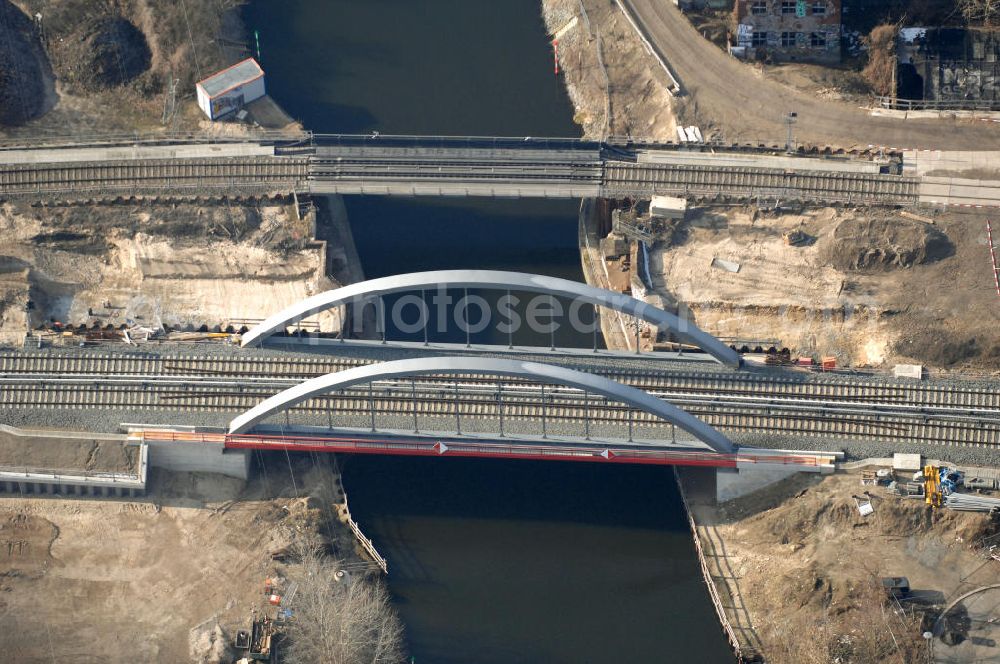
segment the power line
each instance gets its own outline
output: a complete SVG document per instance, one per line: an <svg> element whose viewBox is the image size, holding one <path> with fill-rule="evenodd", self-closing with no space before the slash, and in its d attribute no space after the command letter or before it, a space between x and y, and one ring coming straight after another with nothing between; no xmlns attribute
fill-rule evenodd
<svg viewBox="0 0 1000 664"><path fill-rule="evenodd" d="M186 5L186 0L181 0L182 8L184 14L190 41L199 80L203 79L202 72L192 31L187 8Z"/></svg>

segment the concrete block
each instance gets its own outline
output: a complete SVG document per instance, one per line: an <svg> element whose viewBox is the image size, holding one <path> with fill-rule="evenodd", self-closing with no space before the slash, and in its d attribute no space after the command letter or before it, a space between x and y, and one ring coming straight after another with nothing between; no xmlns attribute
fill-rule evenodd
<svg viewBox="0 0 1000 664"><path fill-rule="evenodd" d="M194 441L159 441L149 440L149 462L151 466L179 472L201 472L216 473L245 480L249 478L250 450L226 450L222 443Z"/></svg>

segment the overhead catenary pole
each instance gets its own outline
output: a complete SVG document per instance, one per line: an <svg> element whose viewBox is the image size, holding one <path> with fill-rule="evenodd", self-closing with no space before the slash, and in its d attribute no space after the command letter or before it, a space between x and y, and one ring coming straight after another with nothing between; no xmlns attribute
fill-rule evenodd
<svg viewBox="0 0 1000 664"><path fill-rule="evenodd" d="M988 218L986 221L988 237L988 243L990 251L995 287L998 296L1000 296L1000 275L998 272L995 247L992 238L991 222Z"/></svg>
<svg viewBox="0 0 1000 664"><path fill-rule="evenodd" d="M498 381L497 386L497 396L499 420L499 433L500 437L504 437L504 418L503 395L502 393L503 385L502 381Z"/></svg>
<svg viewBox="0 0 1000 664"><path fill-rule="evenodd" d="M455 399L454 403L456 424L456 433L461 436L461 426L459 406L459 387L457 378L454 382L454 395Z"/></svg>
<svg viewBox="0 0 1000 664"><path fill-rule="evenodd" d="M418 413L416 395L415 383L415 379L411 379L411 398L413 409L413 425L414 433L419 433L418 418Z"/></svg>

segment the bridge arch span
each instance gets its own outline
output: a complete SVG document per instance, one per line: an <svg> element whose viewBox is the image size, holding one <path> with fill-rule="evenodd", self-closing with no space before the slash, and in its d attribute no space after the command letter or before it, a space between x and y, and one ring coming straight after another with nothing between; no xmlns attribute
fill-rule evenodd
<svg viewBox="0 0 1000 664"><path fill-rule="evenodd" d="M231 421L229 428L229 434L245 433L263 420L311 398L375 380L431 374L483 374L512 376L573 387L619 401L660 418L688 432L717 452L729 454L734 452L734 444L717 430L685 411L641 390L603 377L558 366L522 361L487 358L453 357L435 357L392 361L361 366L313 378L270 397Z"/></svg>
<svg viewBox="0 0 1000 664"><path fill-rule="evenodd" d="M483 270L448 270L403 274L370 280L324 292L305 299L269 317L243 335L241 345L246 347L260 344L263 340L312 315L352 301L407 291L437 288L479 288L533 292L568 298L611 309L654 325L657 329L669 331L680 340L700 348L723 364L739 367L741 361L738 354L715 337L703 331L690 322L631 296L560 278L514 272Z"/></svg>

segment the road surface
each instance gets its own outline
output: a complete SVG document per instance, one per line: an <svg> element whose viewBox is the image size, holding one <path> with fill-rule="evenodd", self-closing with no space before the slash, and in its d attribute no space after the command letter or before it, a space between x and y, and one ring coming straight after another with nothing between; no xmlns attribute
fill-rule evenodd
<svg viewBox="0 0 1000 664"><path fill-rule="evenodd" d="M623 0L652 44L665 59L682 86L684 95L678 98L680 119L699 123L704 128L713 125L722 130L727 140L740 142L765 141L770 144L784 143L786 132L783 118L788 111L799 113L794 136L801 143L842 147L876 145L897 148L968 150L1000 148L1000 124L981 120L925 119L908 119L870 116L866 110L845 103L823 100L763 77L753 67L730 56L702 37L677 8L666 0Z"/></svg>

